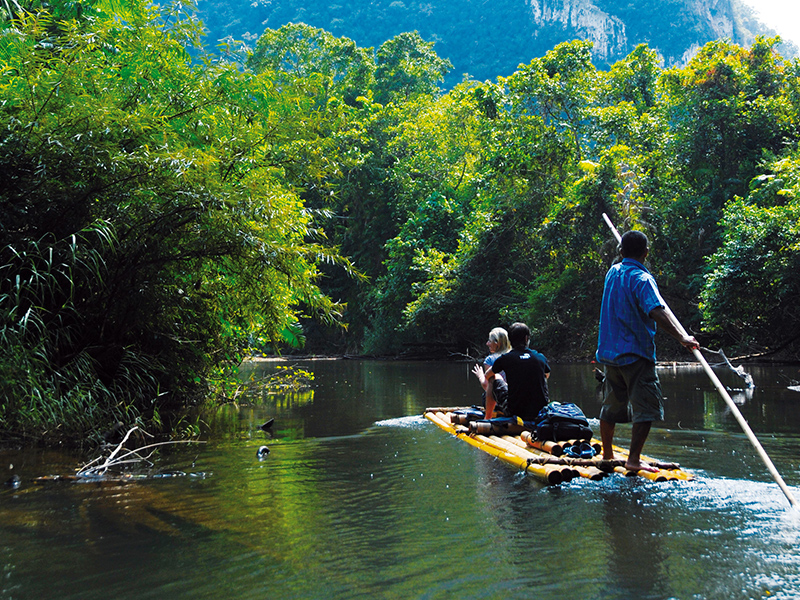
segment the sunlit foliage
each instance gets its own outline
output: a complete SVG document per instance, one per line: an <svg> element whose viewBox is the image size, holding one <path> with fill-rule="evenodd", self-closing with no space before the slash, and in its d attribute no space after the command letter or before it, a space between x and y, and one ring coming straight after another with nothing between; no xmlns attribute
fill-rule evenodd
<svg viewBox="0 0 800 600"><path fill-rule="evenodd" d="M224 396L233 388L222 372L252 352L302 351L387 354L481 352L486 330L520 319L530 323L536 344L551 357L586 358L593 356L602 280L617 248L600 215L607 212L621 230L641 229L652 239L649 265L674 311L700 338L736 344L741 351L798 353L800 319L790 300L797 295L797 150L800 108L800 64L777 55L777 40L758 39L749 50L723 41L707 44L685 68L664 70L656 52L643 45L605 72L593 65L588 41L565 42L494 82L465 81L446 93L438 87L452 66L415 32L397 35L374 50L301 23L265 31L247 58L227 44L225 59L203 52L201 23L181 5L162 9L137 0L76 5L14 7L0 27L0 430L24 437L97 437L100 424L146 422L166 427L171 416L214 393Z"/></svg>
<svg viewBox="0 0 800 600"><path fill-rule="evenodd" d="M304 142L311 135L303 112L308 97L285 88L278 91L268 77L254 77L227 64L193 60L189 52L200 38L199 23L179 9L170 13L133 2L125 10L99 11L84 19L55 22L48 12L25 13L2 30L0 40L0 169L5 173L0 188L0 260L5 271L0 283L0 319L3 370L15 375L4 379L4 397L14 399L0 409L3 427L33 434L44 429L56 435L81 435L98 422L121 418L158 420L163 407L177 408L204 396L206 378L214 368L237 363L252 344L264 348L295 336L299 316L307 311L332 321L342 310L317 288L319 262L346 263L320 242L312 217L285 173L306 159Z"/></svg>
<svg viewBox="0 0 800 600"><path fill-rule="evenodd" d="M728 335L741 344L762 352L774 351L789 346L794 346L800 338L800 310L795 300L800 293L800 157L795 154L771 163L769 173L756 178L750 182L751 190L747 197L730 202L725 210L722 225L724 234L722 245L709 261L711 270L703 293L701 307L707 329Z"/></svg>

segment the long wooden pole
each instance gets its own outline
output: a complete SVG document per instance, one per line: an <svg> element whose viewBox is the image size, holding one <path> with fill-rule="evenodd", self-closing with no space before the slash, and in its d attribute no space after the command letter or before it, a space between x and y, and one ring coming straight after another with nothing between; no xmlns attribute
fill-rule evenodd
<svg viewBox="0 0 800 600"><path fill-rule="evenodd" d="M694 355L701 364L704 370L726 403L738 422L740 426L764 463L772 476L787 498L792 507L797 507L797 502L793 495L736 405L725 388L711 368L699 349L693 347L692 351ZM603 218L613 233L618 243L621 243L621 236L611 221L607 214L603 213ZM673 320L682 334L688 335L682 325L673 315ZM671 312L668 306L666 310Z"/></svg>

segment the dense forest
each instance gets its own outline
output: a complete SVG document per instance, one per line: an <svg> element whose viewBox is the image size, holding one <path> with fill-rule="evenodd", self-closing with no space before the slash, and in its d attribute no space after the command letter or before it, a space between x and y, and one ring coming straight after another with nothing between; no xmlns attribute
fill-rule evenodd
<svg viewBox="0 0 800 600"><path fill-rule="evenodd" d="M231 44L217 55L203 52L202 25L185 4L162 9L137 0L91 4L67 2L24 9L8 1L0 28L0 426L4 439L85 439L115 421L180 430L182 410L210 399L224 400L231 370L251 352L317 352L391 356L479 354L488 329L522 319L534 330L533 344L555 360L592 358L603 278L617 248L600 215L607 212L620 230L641 229L652 239L650 266L673 310L699 340L752 356L796 358L800 355L800 315L794 301L800 291L800 60L781 58L774 39L758 38L748 49L725 41L711 41L683 68L663 68L656 52L643 44L605 71L594 67L588 41L562 43L495 82L465 81L445 93L439 87L453 65L415 32L401 33L373 50L304 24L264 31L251 53ZM659 352L673 351L664 338Z"/></svg>

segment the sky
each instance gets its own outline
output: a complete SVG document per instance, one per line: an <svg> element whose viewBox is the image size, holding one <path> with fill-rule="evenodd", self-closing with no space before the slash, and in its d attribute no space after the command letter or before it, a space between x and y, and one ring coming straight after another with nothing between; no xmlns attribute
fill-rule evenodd
<svg viewBox="0 0 800 600"><path fill-rule="evenodd" d="M788 39L800 48L800 0L741 0L746 4L752 7L760 16L760 20L780 34L782 38Z"/></svg>

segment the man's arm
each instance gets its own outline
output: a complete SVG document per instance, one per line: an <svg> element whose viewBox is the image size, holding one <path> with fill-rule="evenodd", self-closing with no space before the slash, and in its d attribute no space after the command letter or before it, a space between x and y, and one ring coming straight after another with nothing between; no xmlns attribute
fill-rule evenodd
<svg viewBox="0 0 800 600"><path fill-rule="evenodd" d="M648 315L665 331L680 342L685 347L691 349L699 348L699 342L693 337L685 333L680 323L670 310L662 306L652 310Z"/></svg>

